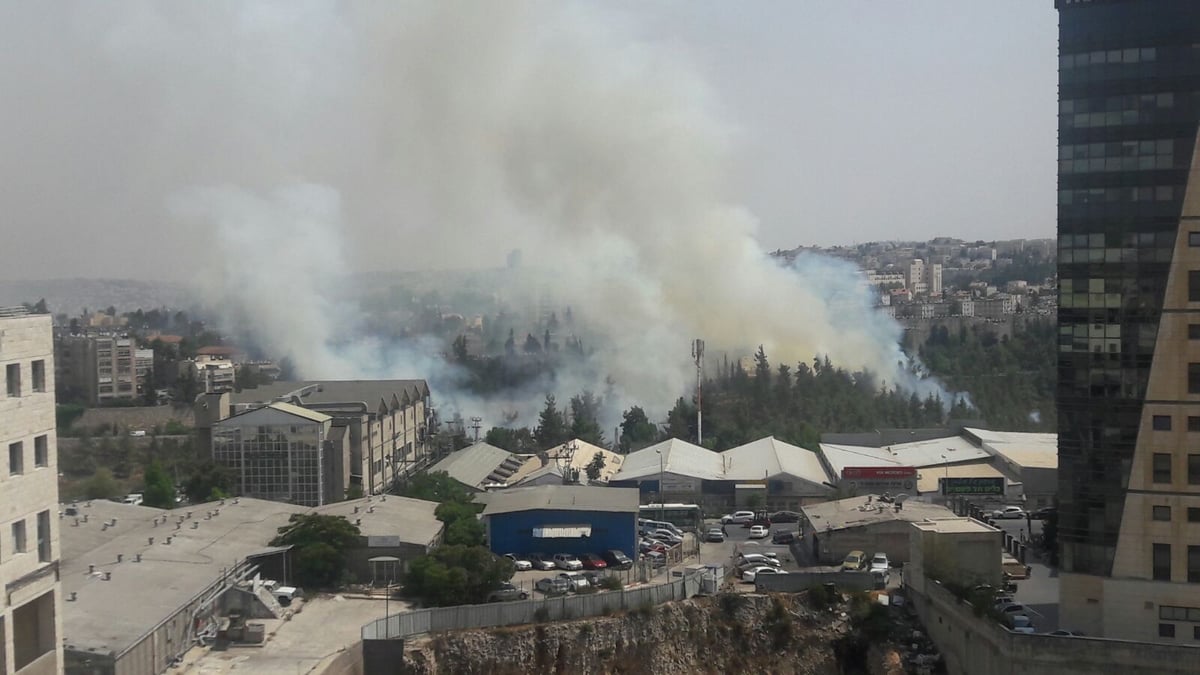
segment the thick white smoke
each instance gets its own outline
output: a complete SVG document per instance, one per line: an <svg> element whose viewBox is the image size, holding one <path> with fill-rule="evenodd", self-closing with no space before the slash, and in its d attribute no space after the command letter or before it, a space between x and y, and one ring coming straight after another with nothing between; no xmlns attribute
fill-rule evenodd
<svg viewBox="0 0 1200 675"><path fill-rule="evenodd" d="M704 337L711 353L750 354L761 342L774 363L796 363L824 353L842 367L870 369L886 382L915 385L897 345L899 328L873 310L853 271L835 262L806 257L789 270L768 257L755 239L756 220L729 194L724 155L732 137L699 77L677 50L636 40L617 19L586 4L528 0L501 3L284 1L278 2L148 3L129 1L116 6L34 5L4 10L12 21L62 12L58 22L40 16L21 43L34 58L52 47L87 65L86 77L58 72L49 89L77 87L93 98L77 112L57 110L44 124L64 127L63 159L82 146L113 159L122 222L156 229L165 216L173 219L170 260L206 260L201 277L214 303L255 326L264 346L290 354L307 377L426 376L437 360L431 352L393 354L352 334L358 322L346 299L354 290L337 287L346 273L371 269L497 265L509 249L521 248L528 266L554 270L554 293L576 307L600 338L593 344L622 401L664 410L692 381L689 340ZM557 381L564 394L585 385L601 391L602 381L574 382L568 374ZM821 223L795 223L797 240ZM65 39L37 41L39 29ZM41 88L18 92L52 100Z"/></svg>

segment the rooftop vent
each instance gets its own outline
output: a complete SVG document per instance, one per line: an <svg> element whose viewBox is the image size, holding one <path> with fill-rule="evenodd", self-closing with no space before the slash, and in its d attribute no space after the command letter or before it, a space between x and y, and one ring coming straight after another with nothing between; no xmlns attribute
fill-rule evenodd
<svg viewBox="0 0 1200 675"><path fill-rule="evenodd" d="M71 592L66 600L71 601L76 601L77 596L77 592Z"/></svg>
<svg viewBox="0 0 1200 675"><path fill-rule="evenodd" d="M120 564L123 560L123 554L117 554L117 558L116 562Z"/></svg>
<svg viewBox="0 0 1200 675"><path fill-rule="evenodd" d="M153 545L154 543L154 537L148 537L148 545Z"/></svg>

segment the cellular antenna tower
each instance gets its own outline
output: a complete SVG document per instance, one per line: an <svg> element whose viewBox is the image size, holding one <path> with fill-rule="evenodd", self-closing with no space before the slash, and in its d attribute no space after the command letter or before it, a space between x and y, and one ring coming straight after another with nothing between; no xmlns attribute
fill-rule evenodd
<svg viewBox="0 0 1200 675"><path fill-rule="evenodd" d="M697 416L697 445L702 445L702 367L704 350L705 344L703 339L695 339L692 344L692 353L696 366L697 377L696 392Z"/></svg>

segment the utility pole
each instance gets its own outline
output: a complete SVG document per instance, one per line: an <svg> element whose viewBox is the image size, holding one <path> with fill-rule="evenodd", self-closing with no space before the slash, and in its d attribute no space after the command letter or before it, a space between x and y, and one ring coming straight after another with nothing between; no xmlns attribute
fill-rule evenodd
<svg viewBox="0 0 1200 675"><path fill-rule="evenodd" d="M704 340L700 339L694 339L692 346L692 355L696 365L696 372L697 376L696 385L697 417L697 445L702 445L702 371L703 357L705 345Z"/></svg>
<svg viewBox="0 0 1200 675"><path fill-rule="evenodd" d="M471 427L474 431L474 440L477 444L479 441L479 433L481 426L482 418L478 416L471 417L473 424Z"/></svg>

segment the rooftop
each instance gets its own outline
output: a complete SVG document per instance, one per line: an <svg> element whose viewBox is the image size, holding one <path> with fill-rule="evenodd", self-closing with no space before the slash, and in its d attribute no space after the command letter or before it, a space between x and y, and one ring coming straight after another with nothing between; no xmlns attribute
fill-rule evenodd
<svg viewBox="0 0 1200 675"><path fill-rule="evenodd" d="M415 379L411 380L348 380L278 381L233 393L231 401L235 404L265 404L278 399L291 398L291 402L306 405L349 403L365 403L369 409L374 409L382 404L390 407L393 396L398 397L402 406L404 395L411 401L430 395L426 380Z"/></svg>
<svg viewBox="0 0 1200 675"><path fill-rule="evenodd" d="M525 455L518 455L484 442L478 442L466 448L453 452L432 466L428 472L444 472L458 482L472 488L480 490L489 485L503 485L515 482L540 467L540 462L535 458Z"/></svg>
<svg viewBox="0 0 1200 675"><path fill-rule="evenodd" d="M725 462L720 454L682 440L674 438L626 455L621 469L611 480L658 479L660 472L686 476L707 480L725 480Z"/></svg>
<svg viewBox="0 0 1200 675"><path fill-rule="evenodd" d="M966 432L978 439L984 448L1020 467L1057 469L1058 464L1058 444L1057 433L1036 433L1002 432L971 428L966 428Z"/></svg>
<svg viewBox="0 0 1200 675"><path fill-rule="evenodd" d="M894 504L880 503L877 495L868 495L804 506L800 509L815 530L824 531L828 529L839 530L892 521L918 522L925 520L958 517L954 512L943 506L909 500L904 501L901 509L897 510Z"/></svg>
<svg viewBox="0 0 1200 675"><path fill-rule="evenodd" d="M784 474L796 477L813 484L822 493L831 492L833 488L824 485L830 478L816 453L801 447L789 444L772 437L767 437L725 451L721 454L725 457L726 467L725 476L727 480L756 480Z"/></svg>
<svg viewBox="0 0 1200 675"><path fill-rule="evenodd" d="M119 653L132 645L164 619L214 583L225 569L250 556L271 550L268 543L295 513L319 512L359 520L363 536L387 535L400 537L401 542L430 544L443 526L433 515L435 503L390 496L341 502L314 509L296 505L247 498L229 499L170 511L97 500L62 506L61 537L62 556L60 573L64 595L77 594L75 600L63 603L63 639L71 650ZM103 572L111 572L111 580L104 581ZM72 507L78 515L65 515Z"/></svg>
<svg viewBox="0 0 1200 675"><path fill-rule="evenodd" d="M942 518L918 522L914 522L913 526L924 531L940 533L998 533L1000 530L983 522L967 517L955 517L953 518Z"/></svg>
<svg viewBox="0 0 1200 675"><path fill-rule="evenodd" d="M956 435L946 437L886 445L881 447L827 443L820 443L821 452L835 474L840 476L845 467L896 466L905 466L918 468L973 461L991 458L991 453L960 436Z"/></svg>
<svg viewBox="0 0 1200 675"><path fill-rule="evenodd" d="M523 511L542 510L597 511L608 512L615 511L637 513L640 495L636 488L621 488L590 486L569 486L549 485L522 488L518 487L489 493L486 500L486 506L483 512L484 516Z"/></svg>
<svg viewBox="0 0 1200 675"><path fill-rule="evenodd" d="M606 449L578 439L574 439L568 443L546 450L547 457L551 460L550 464L558 464L557 459L561 456L565 459L569 453L568 446L573 447L574 451L570 455L570 461L569 466L580 471L582 480L586 468L596 455L600 454L605 460L604 465L600 471L599 480L606 482L619 472L625 462L625 457Z"/></svg>
<svg viewBox="0 0 1200 675"><path fill-rule="evenodd" d="M1006 485L1010 478L988 460L979 460L965 463L930 467L926 467L918 472L917 490L922 494L939 492L940 488L940 479L944 477L953 478L1006 478Z"/></svg>

